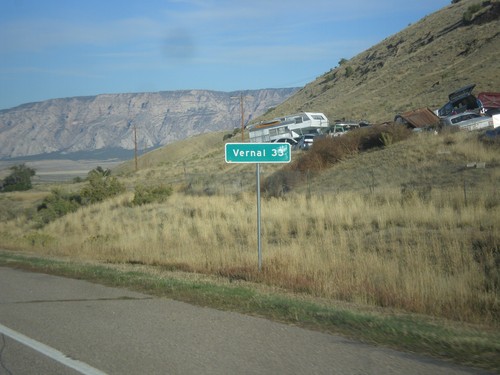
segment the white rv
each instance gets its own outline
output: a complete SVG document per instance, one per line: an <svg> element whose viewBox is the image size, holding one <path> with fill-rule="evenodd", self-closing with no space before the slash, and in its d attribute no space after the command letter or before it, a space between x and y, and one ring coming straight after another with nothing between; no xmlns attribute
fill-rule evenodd
<svg viewBox="0 0 500 375"><path fill-rule="evenodd" d="M329 121L323 113L302 112L297 114L277 118L270 121L248 126L250 141L255 143L262 142L272 142L281 139L293 139L298 140L303 134L322 134L328 130L329 126Z"/></svg>

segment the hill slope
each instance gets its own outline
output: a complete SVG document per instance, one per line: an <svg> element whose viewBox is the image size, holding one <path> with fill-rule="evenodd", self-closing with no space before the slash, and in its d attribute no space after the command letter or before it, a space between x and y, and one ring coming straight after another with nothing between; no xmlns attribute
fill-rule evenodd
<svg viewBox="0 0 500 375"><path fill-rule="evenodd" d="M477 83L475 93L483 91L500 91L500 2L496 0L480 2L473 0L462 0L455 4L450 5L434 13L354 57L319 77L266 115L266 119L300 111L323 111L331 121L344 118L379 122L392 120L397 113L423 107L438 108L447 102L449 93L469 83ZM469 15L472 19L467 21Z"/></svg>

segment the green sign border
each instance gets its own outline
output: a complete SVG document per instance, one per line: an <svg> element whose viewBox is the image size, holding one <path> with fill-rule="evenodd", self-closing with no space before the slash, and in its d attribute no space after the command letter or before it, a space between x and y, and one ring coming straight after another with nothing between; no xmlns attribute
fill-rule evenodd
<svg viewBox="0 0 500 375"><path fill-rule="evenodd" d="M226 163L289 163L291 160L291 146L287 143L225 143L225 159ZM235 154L235 150L239 150L237 154Z"/></svg>

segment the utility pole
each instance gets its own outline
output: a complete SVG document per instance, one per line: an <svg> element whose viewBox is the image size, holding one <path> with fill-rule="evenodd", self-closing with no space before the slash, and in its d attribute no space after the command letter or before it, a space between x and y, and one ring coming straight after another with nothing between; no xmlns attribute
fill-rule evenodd
<svg viewBox="0 0 500 375"><path fill-rule="evenodd" d="M242 137L242 141L244 141L244 97L243 93L240 93L239 99L240 101L241 123L241 129ZM231 99L235 99L239 97L235 96L234 97L230 97Z"/></svg>
<svg viewBox="0 0 500 375"><path fill-rule="evenodd" d="M243 93L241 93L240 96L240 101L241 119L241 125L242 141L244 141L244 115L243 98Z"/></svg>
<svg viewBox="0 0 500 375"><path fill-rule="evenodd" d="M137 135L136 128L135 124L133 128L134 130L134 150L135 168L136 173L138 171L138 167L137 150Z"/></svg>

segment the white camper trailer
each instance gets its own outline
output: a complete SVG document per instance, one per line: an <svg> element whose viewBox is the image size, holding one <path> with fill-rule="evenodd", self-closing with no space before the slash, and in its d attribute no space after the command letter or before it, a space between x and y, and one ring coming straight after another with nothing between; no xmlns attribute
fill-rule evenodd
<svg viewBox="0 0 500 375"><path fill-rule="evenodd" d="M302 112L297 114L277 118L270 121L248 126L250 141L255 143L264 142L270 142L286 138L298 140L303 134L321 134L329 128L329 121L323 113Z"/></svg>

